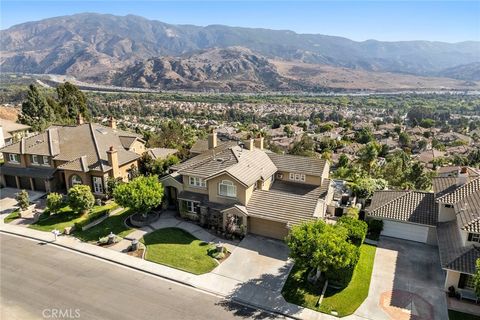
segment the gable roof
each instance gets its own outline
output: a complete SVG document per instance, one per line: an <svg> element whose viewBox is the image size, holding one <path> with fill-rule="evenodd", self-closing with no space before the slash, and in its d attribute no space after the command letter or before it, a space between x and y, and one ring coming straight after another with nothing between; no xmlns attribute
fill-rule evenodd
<svg viewBox="0 0 480 320"><path fill-rule="evenodd" d="M480 248L473 246L467 251L462 254L452 261L446 264L445 268L473 275L476 269L476 263L477 259L480 259Z"/></svg>
<svg viewBox="0 0 480 320"><path fill-rule="evenodd" d="M293 155L282 155L273 153L269 153L268 155L277 168L281 171L293 172L298 173L303 173L307 175L318 176L322 176L326 165L326 160L317 158L297 156Z"/></svg>
<svg viewBox="0 0 480 320"><path fill-rule="evenodd" d="M165 148L152 148L147 151L148 153L152 158L153 159L162 159L166 158L171 155L178 153L178 151L177 149Z"/></svg>
<svg viewBox="0 0 480 320"><path fill-rule="evenodd" d="M210 179L223 174L228 174L244 185L249 186L261 179L266 180L278 170L265 152L259 149L248 150L244 149L239 146L233 146L219 152L211 152L206 156L196 159L202 155L195 157L188 161L183 165L177 167L180 174L184 175L200 177L206 179Z"/></svg>
<svg viewBox="0 0 480 320"><path fill-rule="evenodd" d="M480 177L469 177L469 181L466 183L460 186L453 185L449 187L448 192L443 191L443 194L437 197L437 201L441 203L454 204L462 200L472 194L480 192Z"/></svg>
<svg viewBox="0 0 480 320"><path fill-rule="evenodd" d="M59 167L59 168L86 172L85 164L89 170L99 170L104 172L111 169L108 164L107 150L112 146L117 150L118 154L119 165L123 165L139 158L138 154L124 149L120 135L125 136L130 133L93 123L88 123L77 126L51 126L44 132L28 138L25 138L16 143L0 149L1 152L25 154L32 154L52 156L54 160L65 161L67 162ZM137 134L132 133L132 137L137 138Z"/></svg>
<svg viewBox="0 0 480 320"><path fill-rule="evenodd" d="M435 226L437 223L437 211L433 193L414 191L376 191L373 196L371 206L367 209L369 217L370 216L421 224Z"/></svg>

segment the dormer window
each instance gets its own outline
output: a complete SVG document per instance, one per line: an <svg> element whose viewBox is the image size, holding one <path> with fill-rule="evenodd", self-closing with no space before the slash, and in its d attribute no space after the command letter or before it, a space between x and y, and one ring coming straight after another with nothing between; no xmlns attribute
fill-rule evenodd
<svg viewBox="0 0 480 320"><path fill-rule="evenodd" d="M289 175L289 179L293 181L301 182L305 182L306 176L305 178L305 174L294 173L290 173Z"/></svg>
<svg viewBox="0 0 480 320"><path fill-rule="evenodd" d="M20 163L20 158L19 154L9 154L9 162L14 163Z"/></svg>
<svg viewBox="0 0 480 320"><path fill-rule="evenodd" d="M81 178L77 175L73 175L71 178L71 186L80 185L78 184L83 184L83 182Z"/></svg>
<svg viewBox="0 0 480 320"><path fill-rule="evenodd" d="M222 180L219 184L219 195L222 196L235 198L237 194L236 189L236 187L232 181L226 180Z"/></svg>
<svg viewBox="0 0 480 320"><path fill-rule="evenodd" d="M43 165L45 166L49 166L49 160L48 156L43 156Z"/></svg>
<svg viewBox="0 0 480 320"><path fill-rule="evenodd" d="M189 179L189 185L194 187L198 187L205 188L206 186L206 181L203 179L199 177L194 177L190 176Z"/></svg>
<svg viewBox="0 0 480 320"><path fill-rule="evenodd" d="M468 236L468 241L473 242L475 242L480 243L480 234L474 233L469 233Z"/></svg>
<svg viewBox="0 0 480 320"><path fill-rule="evenodd" d="M41 163L39 163L39 159L38 155L31 155L31 160L32 164L33 164L37 165Z"/></svg>

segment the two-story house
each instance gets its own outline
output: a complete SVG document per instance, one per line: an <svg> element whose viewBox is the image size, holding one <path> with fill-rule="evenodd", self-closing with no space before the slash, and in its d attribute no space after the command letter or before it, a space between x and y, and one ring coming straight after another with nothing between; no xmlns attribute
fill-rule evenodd
<svg viewBox="0 0 480 320"><path fill-rule="evenodd" d="M252 233L279 239L284 239L292 225L305 221L324 217L327 205L333 193L330 187L329 172L329 163L324 160L288 155L275 154L263 149L263 138L251 139L240 145L232 142L217 144L216 132L209 135L208 150L190 159L171 168L172 172L161 180L165 187L168 201L175 206L183 216L199 221L206 226L216 228L225 228L228 221L233 221L238 228Z"/></svg>
<svg viewBox="0 0 480 320"><path fill-rule="evenodd" d="M132 169L138 167L138 160L145 149L143 140L137 134L118 130L112 120L109 128L98 124L88 123L75 126L51 126L44 132L27 138L23 138L18 142L0 149L6 162L0 168L1 186L50 192L55 191L64 192L74 185L79 184L89 185L95 195L100 197L104 195L106 190L106 182L109 177L119 178L127 180Z"/></svg>
<svg viewBox="0 0 480 320"><path fill-rule="evenodd" d="M374 193L371 204L367 209L367 215L372 218L383 220L384 224L382 235L425 243L432 245L438 245L441 267L445 270L445 290L452 286L457 290L461 289L472 292L473 288L473 277L476 267L476 260L480 258L480 174L472 168L459 168L456 172L450 167L438 171L440 176L433 178L433 192L411 191L379 191Z"/></svg>

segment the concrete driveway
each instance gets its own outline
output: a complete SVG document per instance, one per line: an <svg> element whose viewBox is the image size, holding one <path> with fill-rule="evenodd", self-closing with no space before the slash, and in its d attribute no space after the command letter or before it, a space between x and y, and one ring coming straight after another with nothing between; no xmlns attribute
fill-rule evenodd
<svg viewBox="0 0 480 320"><path fill-rule="evenodd" d="M354 314L368 319L382 320L397 319L420 319L424 320L443 319L448 319L445 294L443 290L444 275L440 265L437 247L427 245L415 242L385 237L381 237L377 249L368 298Z"/></svg>
<svg viewBox="0 0 480 320"><path fill-rule="evenodd" d="M15 209L17 202L15 198L17 193L21 191L20 189L12 188L2 188L0 191L0 214L9 213ZM27 190L29 194L30 200L32 202L40 198L45 195L45 192L42 192Z"/></svg>

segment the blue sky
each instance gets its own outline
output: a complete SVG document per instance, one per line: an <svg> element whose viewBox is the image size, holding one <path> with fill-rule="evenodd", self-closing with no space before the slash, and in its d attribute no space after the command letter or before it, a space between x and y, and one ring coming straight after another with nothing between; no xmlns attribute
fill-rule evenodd
<svg viewBox="0 0 480 320"><path fill-rule="evenodd" d="M480 1L334 1L220 1L216 2L198 1L69 1L16 1L2 0L0 6L0 28L4 29L19 23L63 15L85 12L108 13L118 15L133 14L173 24L191 24L198 25L221 24L233 26L256 27L275 29L287 29L302 33L314 33L341 36L360 41L370 39L390 41L413 40L425 40L455 42L470 40L480 41Z"/></svg>

